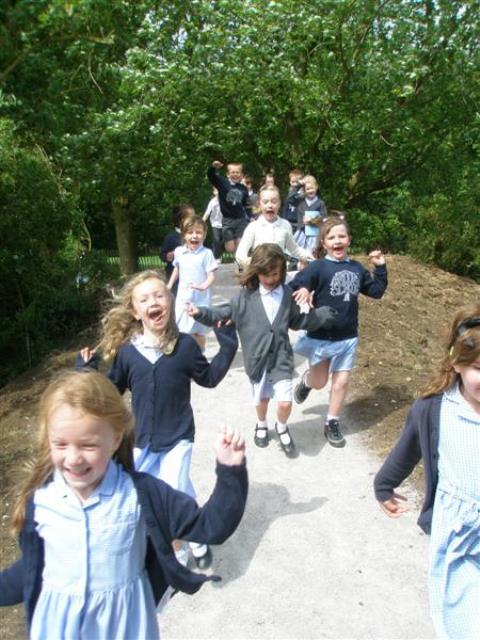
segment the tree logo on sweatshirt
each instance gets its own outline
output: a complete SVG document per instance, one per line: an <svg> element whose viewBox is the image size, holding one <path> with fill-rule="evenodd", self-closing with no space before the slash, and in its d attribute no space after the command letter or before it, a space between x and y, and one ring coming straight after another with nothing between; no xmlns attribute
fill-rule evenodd
<svg viewBox="0 0 480 640"><path fill-rule="evenodd" d="M336 297L343 296L343 301L347 302L350 301L350 296L358 296L360 288L360 283L358 275L354 272L345 270L345 271L336 272L330 284L330 294Z"/></svg>
<svg viewBox="0 0 480 640"><path fill-rule="evenodd" d="M233 205L234 206L236 206L242 203L243 198L243 194L241 190L235 188L231 188L228 192L226 196L226 201Z"/></svg>

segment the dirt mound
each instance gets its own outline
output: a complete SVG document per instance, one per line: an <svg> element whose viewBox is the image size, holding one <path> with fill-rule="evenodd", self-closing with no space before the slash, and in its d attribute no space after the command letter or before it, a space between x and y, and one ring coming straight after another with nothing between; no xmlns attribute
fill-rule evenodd
<svg viewBox="0 0 480 640"><path fill-rule="evenodd" d="M405 256L388 256L389 286L386 295L380 300L361 298L360 344L346 409L346 420L361 432L365 443L383 457L395 441L404 422L406 413L418 390L426 381L441 353L442 335L456 309L480 299L480 286L473 281L450 274L433 267L418 264ZM17 555L16 546L8 533L8 520L11 504L8 494L15 484L18 470L31 453L34 436L35 411L39 396L52 376L59 370L71 366L77 349L82 345L92 343L92 335L84 334L78 338L78 344L67 345L64 350L54 353L40 366L28 372L2 389L0 401L0 474L1 488L0 503L2 522L0 533L1 567L5 566ZM23 637L23 607L0 609L0 619L6 640Z"/></svg>

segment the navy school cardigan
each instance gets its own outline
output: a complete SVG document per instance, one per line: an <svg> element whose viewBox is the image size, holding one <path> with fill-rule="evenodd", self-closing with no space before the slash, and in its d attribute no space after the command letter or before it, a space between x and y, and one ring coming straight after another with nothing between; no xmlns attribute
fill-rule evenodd
<svg viewBox="0 0 480 640"><path fill-rule="evenodd" d="M176 590L194 594L206 580L219 580L219 577L193 573L177 561L172 546L173 539L193 540L207 544L221 544L236 530L244 512L248 490L248 476L245 464L230 466L217 463L216 469L217 479L212 495L202 508L194 500L182 492L173 489L163 481L144 473L136 472L131 473L146 524L147 534L146 568L157 605L169 584ZM33 497L27 504L26 519L19 537L19 544L22 554L18 561L0 573L0 606L16 605L24 601L27 623L30 628L37 600L41 591L44 562L44 542L35 529Z"/></svg>
<svg viewBox="0 0 480 640"><path fill-rule="evenodd" d="M420 460L424 463L425 493L423 505L417 522L425 533L430 533L434 502L438 478L438 454L440 411L443 394L437 394L426 398L417 399L411 407L403 430L397 442L374 478L374 488L376 499L381 502L388 500L392 497L394 491L411 473Z"/></svg>
<svg viewBox="0 0 480 640"><path fill-rule="evenodd" d="M220 346L219 351L209 363L193 337L186 334L180 333L173 352L168 355L163 355L153 364L148 360L129 342L121 346L107 375L122 394L128 389L132 394L132 408L135 420L135 447L144 448L149 444L153 452L171 448L181 440L194 440L195 429L193 411L191 405L191 380L208 389L217 386L226 374L238 348L238 341L234 325L214 329ZM85 363L79 354L76 360L76 368L98 368L99 359L95 356Z"/></svg>

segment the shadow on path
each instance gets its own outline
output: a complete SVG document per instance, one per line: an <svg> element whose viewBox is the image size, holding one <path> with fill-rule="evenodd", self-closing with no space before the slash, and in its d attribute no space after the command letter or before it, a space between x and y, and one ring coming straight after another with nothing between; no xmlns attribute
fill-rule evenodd
<svg viewBox="0 0 480 640"><path fill-rule="evenodd" d="M281 517L297 514L307 513L320 509L329 499L325 497L315 497L306 502L291 503L289 491L283 486L271 483L261 483L253 482L250 486L247 508L241 524L234 535L226 543L214 549L213 573L218 572L222 577L221 582L211 584L216 588L223 588L230 582L236 580L247 572L250 564L264 536L271 524Z"/></svg>

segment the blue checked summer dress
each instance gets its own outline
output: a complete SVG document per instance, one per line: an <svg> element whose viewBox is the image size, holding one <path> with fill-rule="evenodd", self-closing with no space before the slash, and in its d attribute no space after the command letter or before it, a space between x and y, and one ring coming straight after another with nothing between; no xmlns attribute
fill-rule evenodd
<svg viewBox="0 0 480 640"><path fill-rule="evenodd" d="M439 479L435 498L430 545L429 593L432 618L439 637L459 640L480 638L480 417L464 399L457 385L444 393L441 408L439 446Z"/></svg>
<svg viewBox="0 0 480 640"><path fill-rule="evenodd" d="M153 640L159 638L153 595L145 569L146 531L134 485L130 477L121 467L110 461L104 478L92 495L82 504L66 484L60 472L55 472L53 481L35 492L35 517L38 533L45 541L45 563L42 589L34 612L30 638L36 640Z"/></svg>

